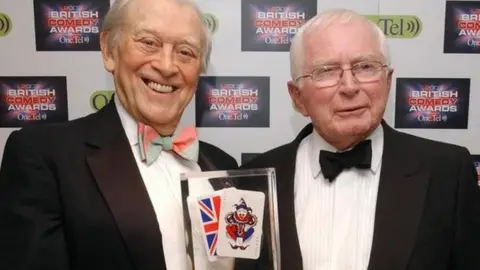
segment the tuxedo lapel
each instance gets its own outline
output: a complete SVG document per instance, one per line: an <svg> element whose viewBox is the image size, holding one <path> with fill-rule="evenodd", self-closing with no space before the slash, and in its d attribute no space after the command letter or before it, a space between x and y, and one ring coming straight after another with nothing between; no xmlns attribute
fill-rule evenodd
<svg viewBox="0 0 480 270"><path fill-rule="evenodd" d="M277 191L278 205L278 209L280 209L278 213L281 254L281 269L302 269L302 258L298 238L295 215L294 198L294 184L296 152L297 148L291 143L288 150L289 154L284 156L276 169Z"/></svg>
<svg viewBox="0 0 480 270"><path fill-rule="evenodd" d="M87 158L87 162L94 178L116 222L127 247L129 254L136 269L166 269L165 265L160 232L155 213L133 155L127 138L122 127L121 122L113 102L110 102L103 110L98 113L97 121L92 126L87 139L87 144L92 150Z"/></svg>
<svg viewBox="0 0 480 270"><path fill-rule="evenodd" d="M200 167L202 171L213 171L217 169L216 167L206 155L203 150L202 148L202 144L203 143L199 142L200 144L199 149L198 164Z"/></svg>
<svg viewBox="0 0 480 270"><path fill-rule="evenodd" d="M409 150L402 140L403 137L383 122L384 134L384 147L375 218L373 242L368 270L405 270L415 242L424 204L429 177L429 171L425 170L425 166L413 162L409 155Z"/></svg>
<svg viewBox="0 0 480 270"><path fill-rule="evenodd" d="M279 158L279 162L275 162L276 173L278 205L279 212L278 212L281 253L281 269L303 269L302 257L298 238L295 215L294 198L294 188L297 150L301 141L313 131L313 125L307 125L291 143L286 146L285 156Z"/></svg>

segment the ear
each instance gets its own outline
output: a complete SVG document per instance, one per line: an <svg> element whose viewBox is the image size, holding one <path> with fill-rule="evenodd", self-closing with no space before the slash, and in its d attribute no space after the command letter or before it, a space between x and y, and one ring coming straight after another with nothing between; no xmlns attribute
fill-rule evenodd
<svg viewBox="0 0 480 270"><path fill-rule="evenodd" d="M109 33L107 32L102 32L100 35L100 42L101 52L105 69L109 72L113 73L115 69L115 65L114 56L112 49L108 45L107 38Z"/></svg>
<svg viewBox="0 0 480 270"><path fill-rule="evenodd" d="M301 92L297 84L293 81L288 81L287 85L290 96L292 100L292 104L295 110L296 111L300 113L307 118L308 114L306 111L302 100L301 93Z"/></svg>
<svg viewBox="0 0 480 270"><path fill-rule="evenodd" d="M393 68L389 68L388 70L387 79L387 85L388 89L391 89L392 79L392 75L393 77L394 70Z"/></svg>

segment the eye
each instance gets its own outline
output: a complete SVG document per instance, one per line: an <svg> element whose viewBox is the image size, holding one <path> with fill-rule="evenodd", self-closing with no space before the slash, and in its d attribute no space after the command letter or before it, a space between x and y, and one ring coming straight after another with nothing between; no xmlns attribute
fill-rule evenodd
<svg viewBox="0 0 480 270"><path fill-rule="evenodd" d="M150 39L144 39L140 41L142 42L142 44L149 46L155 46L155 41Z"/></svg>
<svg viewBox="0 0 480 270"><path fill-rule="evenodd" d="M178 55L185 61L187 60L191 60L197 58L198 53L194 50L188 47L179 47L177 50Z"/></svg>
<svg viewBox="0 0 480 270"><path fill-rule="evenodd" d="M325 66L319 69L319 71L323 73L330 72L334 70L335 70L335 68L330 66Z"/></svg>
<svg viewBox="0 0 480 270"><path fill-rule="evenodd" d="M377 63L369 62L360 62L362 63L358 63L355 67L357 69L366 70L375 69L377 65L375 64Z"/></svg>
<svg viewBox="0 0 480 270"><path fill-rule="evenodd" d="M185 49L181 49L183 50L180 50L180 54L187 56L193 57L195 55L190 51Z"/></svg>
<svg viewBox="0 0 480 270"><path fill-rule="evenodd" d="M316 76L328 76L332 74L334 74L338 71L338 67L330 66L325 66L318 69L314 72Z"/></svg>

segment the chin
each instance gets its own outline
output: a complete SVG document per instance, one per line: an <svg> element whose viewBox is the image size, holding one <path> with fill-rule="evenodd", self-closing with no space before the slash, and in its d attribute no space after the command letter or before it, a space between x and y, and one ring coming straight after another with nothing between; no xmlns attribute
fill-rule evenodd
<svg viewBox="0 0 480 270"><path fill-rule="evenodd" d="M172 109L171 108L167 108L157 107L151 105L147 105L147 106L140 107L139 113L141 114L142 118L150 122L161 123L167 123L174 119L175 114L172 113Z"/></svg>
<svg viewBox="0 0 480 270"><path fill-rule="evenodd" d="M355 136L362 135L368 133L371 129L372 126L371 121L363 120L358 119L360 120L353 120L347 121L344 123L340 123L337 127L338 133L348 136Z"/></svg>

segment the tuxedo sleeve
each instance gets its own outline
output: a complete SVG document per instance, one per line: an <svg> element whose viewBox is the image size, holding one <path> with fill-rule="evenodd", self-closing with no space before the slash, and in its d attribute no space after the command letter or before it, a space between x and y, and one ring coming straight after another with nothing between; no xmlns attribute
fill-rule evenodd
<svg viewBox="0 0 480 270"><path fill-rule="evenodd" d="M54 166L46 157L45 152L41 149L47 149L37 133L22 130L12 132L6 142L0 170L0 269L17 270L68 270L68 259L63 228L63 220L57 181L54 174Z"/></svg>
<svg viewBox="0 0 480 270"><path fill-rule="evenodd" d="M453 254L452 264L449 269L460 270L469 270L480 269L480 258L479 254L480 248L480 188L477 183L477 174L469 152L466 149L461 159L462 160L459 172L459 177L456 194L457 198L456 204L454 246L452 250Z"/></svg>

